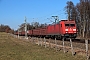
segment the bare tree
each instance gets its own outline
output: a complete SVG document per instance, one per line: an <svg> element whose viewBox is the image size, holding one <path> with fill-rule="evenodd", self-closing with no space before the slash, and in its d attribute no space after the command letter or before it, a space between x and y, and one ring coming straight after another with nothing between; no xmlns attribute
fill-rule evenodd
<svg viewBox="0 0 90 60"><path fill-rule="evenodd" d="M68 16L68 20L75 20L76 18L76 14L75 16L76 12L75 7L72 1L67 1L67 6L65 7L66 11L66 13Z"/></svg>
<svg viewBox="0 0 90 60"><path fill-rule="evenodd" d="M78 13L77 16L78 20L77 18L78 22L78 24L80 28L79 31L81 37L82 34L82 37L86 37L87 36L90 29L89 30L90 23L89 25L90 21L90 0L80 0L80 3L77 4L76 7Z"/></svg>

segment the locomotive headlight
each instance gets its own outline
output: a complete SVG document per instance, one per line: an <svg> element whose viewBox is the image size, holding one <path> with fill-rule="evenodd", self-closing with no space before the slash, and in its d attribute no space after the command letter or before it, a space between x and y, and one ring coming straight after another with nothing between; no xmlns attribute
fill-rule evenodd
<svg viewBox="0 0 90 60"><path fill-rule="evenodd" d="M65 29L65 31L68 31L68 29Z"/></svg>
<svg viewBox="0 0 90 60"><path fill-rule="evenodd" d="M73 29L73 31L76 31L76 29Z"/></svg>

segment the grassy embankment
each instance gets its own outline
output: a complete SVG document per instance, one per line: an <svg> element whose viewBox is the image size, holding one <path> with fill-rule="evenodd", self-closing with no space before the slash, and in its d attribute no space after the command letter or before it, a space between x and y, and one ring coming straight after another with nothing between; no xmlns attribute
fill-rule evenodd
<svg viewBox="0 0 90 60"><path fill-rule="evenodd" d="M57 52L56 53L54 49L46 48L33 44L30 42L28 42L24 40L19 40L10 36L6 33L0 33L0 60L85 60L85 58L81 56L77 56L76 54L76 56L72 56L71 53L67 53L65 54L61 51Z"/></svg>

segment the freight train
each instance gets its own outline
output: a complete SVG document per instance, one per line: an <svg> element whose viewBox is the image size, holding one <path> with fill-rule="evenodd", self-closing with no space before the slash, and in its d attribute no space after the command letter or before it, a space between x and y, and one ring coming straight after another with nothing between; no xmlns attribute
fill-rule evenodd
<svg viewBox="0 0 90 60"><path fill-rule="evenodd" d="M63 20L59 21L59 22L54 24L50 24L47 26L42 28L38 28L30 30L27 31L27 35L29 36L42 37L47 37L54 38L58 38L62 39L63 37L66 38L76 38L77 36L77 30L75 20ZM25 35L25 31L21 31L20 33L19 31L19 35ZM18 32L14 33L17 35L18 35Z"/></svg>

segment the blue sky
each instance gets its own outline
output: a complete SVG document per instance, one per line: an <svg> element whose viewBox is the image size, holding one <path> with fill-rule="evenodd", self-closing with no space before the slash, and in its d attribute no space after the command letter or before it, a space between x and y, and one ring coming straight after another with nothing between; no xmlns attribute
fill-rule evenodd
<svg viewBox="0 0 90 60"><path fill-rule="evenodd" d="M64 7L66 6L66 2L69 1L71 1L75 4L79 2L79 0L0 0L0 24L9 25L11 28L16 30L20 24L24 23L25 17L26 15L27 19L27 22L30 23L34 21L35 22L36 21L40 23L48 23L51 21L49 20L51 17L51 16L55 16L58 15L60 20L63 19L67 19L66 14L65 16L65 11ZM50 18L48 19L46 18Z"/></svg>

